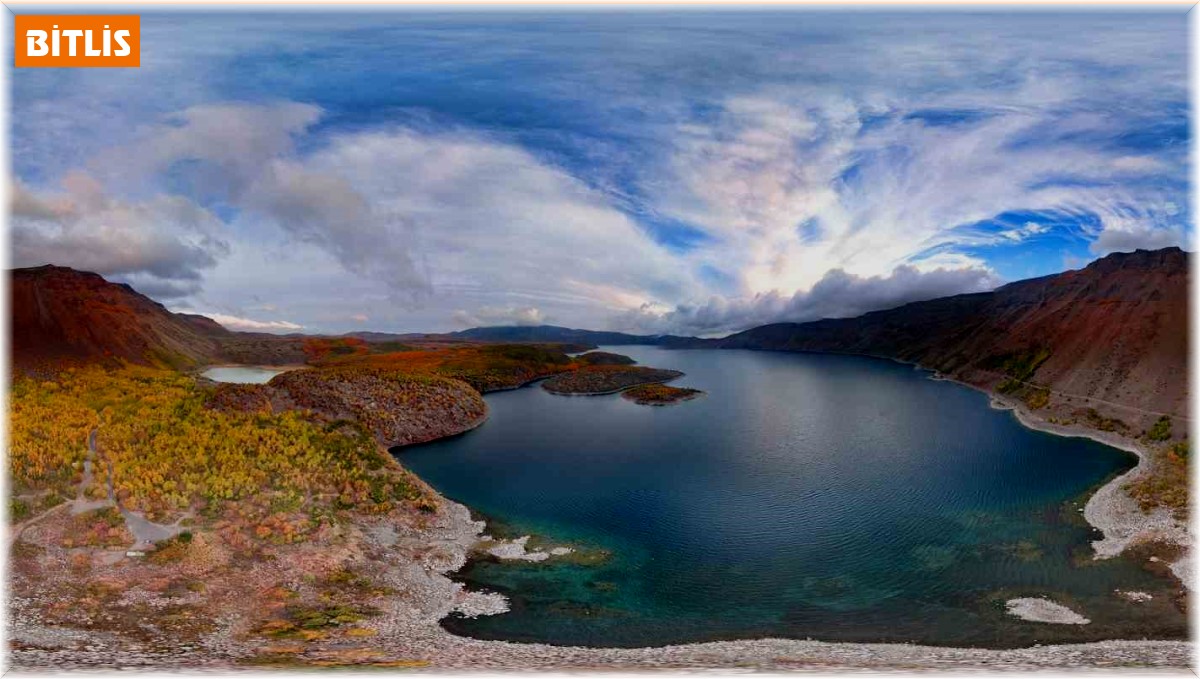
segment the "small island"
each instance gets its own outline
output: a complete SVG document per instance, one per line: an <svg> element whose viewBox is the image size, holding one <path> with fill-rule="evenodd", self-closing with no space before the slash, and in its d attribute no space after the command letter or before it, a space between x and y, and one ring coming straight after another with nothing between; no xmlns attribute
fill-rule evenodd
<svg viewBox="0 0 1200 679"><path fill-rule="evenodd" d="M642 385L628 389L622 393L622 397L640 405L661 406L670 405L694 399L706 393L698 389L675 387L657 383L653 384Z"/></svg>
<svg viewBox="0 0 1200 679"><path fill-rule="evenodd" d="M637 362L633 359L625 355L601 351L592 351L575 357L576 362L586 365L632 365Z"/></svg>
<svg viewBox="0 0 1200 679"><path fill-rule="evenodd" d="M599 395L615 393L636 386L670 381L683 375L680 371L634 366L601 365L584 367L573 371L556 375L543 382L543 388L549 392L564 395Z"/></svg>

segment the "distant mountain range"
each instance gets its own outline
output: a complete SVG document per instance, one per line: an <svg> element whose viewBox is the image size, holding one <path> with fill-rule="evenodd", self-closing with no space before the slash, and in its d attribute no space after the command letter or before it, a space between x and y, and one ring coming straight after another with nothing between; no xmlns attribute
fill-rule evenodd
<svg viewBox="0 0 1200 679"><path fill-rule="evenodd" d="M1185 414L1187 409L1188 295L1188 254L1177 248L1109 255L1080 270L1011 283L991 292L961 295L914 303L853 318L764 325L714 341L669 335L639 335L548 326L481 327L445 334L400 334L361 332L350 335L369 343L535 342L592 345L659 345L675 348L725 348L865 354L911 362L990 389L1014 380L1147 411ZM118 359L183 367L218 361L277 363L303 363L305 337L232 332L203 316L173 313L125 285L110 283L98 275L55 266L12 270L13 358L18 369L45 363Z"/></svg>
<svg viewBox="0 0 1200 679"><path fill-rule="evenodd" d="M548 325L533 326L497 326L479 327L448 333L387 333L371 331L356 331L342 336L356 338L373 343L395 342L478 343L511 343L566 344L592 347L602 345L660 345L692 341L696 338L667 335L638 335L618 332L577 329Z"/></svg>
<svg viewBox="0 0 1200 679"><path fill-rule="evenodd" d="M506 342L574 343L579 344L612 345L660 345L695 338L666 335L638 335L616 332L583 330L547 325L537 326L498 326L473 328L447 334L451 337L475 341Z"/></svg>

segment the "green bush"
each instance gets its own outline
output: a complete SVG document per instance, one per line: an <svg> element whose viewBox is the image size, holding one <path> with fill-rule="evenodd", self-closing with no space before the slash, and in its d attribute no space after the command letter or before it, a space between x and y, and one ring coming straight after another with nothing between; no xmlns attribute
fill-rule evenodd
<svg viewBox="0 0 1200 679"><path fill-rule="evenodd" d="M1035 347L1030 349L991 356L979 362L979 366L984 369L1002 373L1010 377L1012 381L1019 382L1027 381L1034 375L1037 370L1050 356L1049 350ZM1016 387L1011 384L1007 381L999 388L1004 391L1006 385L1010 390Z"/></svg>
<svg viewBox="0 0 1200 679"><path fill-rule="evenodd" d="M11 499L9 505L9 517L11 522L19 522L27 518L30 513L29 505L24 501L17 499Z"/></svg>
<svg viewBox="0 0 1200 679"><path fill-rule="evenodd" d="M1045 407L1049 404L1050 394L1048 390L1043 388L1031 390L1025 397L1025 402L1028 407L1033 410L1037 410Z"/></svg>
<svg viewBox="0 0 1200 679"><path fill-rule="evenodd" d="M1130 427L1121 420L1117 418L1108 418L1103 416L1094 408L1088 408L1084 414L1089 424L1102 431L1127 431Z"/></svg>
<svg viewBox="0 0 1200 679"><path fill-rule="evenodd" d="M1158 419L1146 434L1147 438L1152 441L1165 441L1170 439L1172 426L1170 417L1164 415Z"/></svg>
<svg viewBox="0 0 1200 679"><path fill-rule="evenodd" d="M1190 449L1189 442L1186 440L1174 444L1171 448L1172 453L1181 459L1186 461L1189 457Z"/></svg>

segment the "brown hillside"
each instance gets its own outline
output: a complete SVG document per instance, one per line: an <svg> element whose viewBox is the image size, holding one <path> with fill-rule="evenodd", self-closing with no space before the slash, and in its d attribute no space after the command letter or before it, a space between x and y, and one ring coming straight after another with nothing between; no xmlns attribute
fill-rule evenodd
<svg viewBox="0 0 1200 679"><path fill-rule="evenodd" d="M210 334L213 328L194 317L174 314L126 285L107 282L99 275L63 267L47 266L13 270L10 281L14 368L24 369L66 362L84 362L125 360L137 363L184 367L202 362L216 355L219 346Z"/></svg>
<svg viewBox="0 0 1200 679"><path fill-rule="evenodd" d="M722 347L868 354L918 363L980 386L997 387L1012 378L1087 399L1075 399L1082 406L1116 404L1125 421L1142 423L1158 412L1187 417L1188 288L1188 254L1176 247L1161 250L1111 254L1080 270L1013 283L989 292L929 300L849 319L832 319L800 324L774 324L745 331L712 343Z"/></svg>

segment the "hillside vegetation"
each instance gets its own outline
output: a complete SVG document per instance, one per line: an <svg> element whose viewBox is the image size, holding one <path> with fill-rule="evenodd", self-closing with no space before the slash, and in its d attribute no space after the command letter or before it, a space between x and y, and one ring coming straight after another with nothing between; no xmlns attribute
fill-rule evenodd
<svg viewBox="0 0 1200 679"><path fill-rule="evenodd" d="M481 423L488 412L480 393L516 387L553 374L561 377L554 389L605 391L674 378L681 373L628 366L588 366L548 346L492 345L379 353L363 350L363 341L348 337L344 342L311 342L310 357L320 362L319 367L285 372L264 385L228 384L201 386L193 377L173 371L133 365L113 369L97 365L63 368L50 380L18 375L13 384L9 473L16 495L70 499L80 492L91 499L104 499L110 482L116 498L127 508L158 519L188 514L218 515L227 501L284 507L293 513L328 507L384 513L398 503L420 498L409 478L381 448L418 443L460 433ZM95 468L86 488L79 489L91 433L95 433Z"/></svg>
<svg viewBox="0 0 1200 679"><path fill-rule="evenodd" d="M561 350L550 346L528 345L476 345L441 349L404 351L378 354L359 354L325 359L318 365L346 369L382 370L413 376L433 376L461 380L481 393L518 387L538 379L574 369L578 366Z"/></svg>
<svg viewBox="0 0 1200 679"><path fill-rule="evenodd" d="M554 377L544 383L543 388L551 393L577 395L596 395L617 392L634 386L668 381L682 376L683 372L636 366L618 365L588 365Z"/></svg>
<svg viewBox="0 0 1200 679"><path fill-rule="evenodd" d="M703 391L691 388L675 387L659 383L636 386L622 392L622 397L641 405L649 405L654 406L669 405L693 399L703 395Z"/></svg>
<svg viewBox="0 0 1200 679"><path fill-rule="evenodd" d="M139 367L112 370L92 367L62 371L54 382L18 378L13 387L9 472L14 494L42 493L66 499L75 497L92 430L96 432L95 474L87 488L78 489L91 498L105 498L110 480L115 496L127 509L145 512L149 518L167 519L189 512L218 517L231 502L245 515L247 504L289 514L297 531L312 527L309 515L327 509L386 512L399 503L418 501L421 494L406 473L391 462L362 427L353 422L321 423L298 411L246 412L205 407L212 395L198 387L193 379L176 373Z"/></svg>

